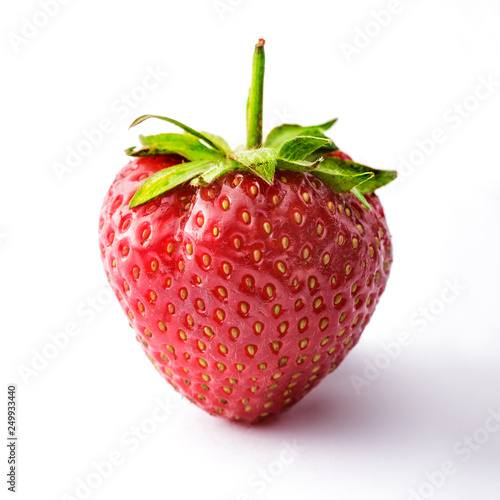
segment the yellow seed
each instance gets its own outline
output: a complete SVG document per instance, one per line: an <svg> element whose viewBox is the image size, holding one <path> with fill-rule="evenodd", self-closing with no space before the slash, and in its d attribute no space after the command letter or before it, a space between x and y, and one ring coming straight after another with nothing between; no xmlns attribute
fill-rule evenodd
<svg viewBox="0 0 500 500"><path fill-rule="evenodd" d="M375 237L375 240L377 247L380 247L380 241L378 237Z"/></svg>
<svg viewBox="0 0 500 500"><path fill-rule="evenodd" d="M278 372L272 375L273 380L274 379L277 379L281 377L283 374L282 372Z"/></svg>
<svg viewBox="0 0 500 500"><path fill-rule="evenodd" d="M329 337L325 337L320 343L321 346L323 346L327 344L329 340Z"/></svg>
<svg viewBox="0 0 500 500"><path fill-rule="evenodd" d="M356 228L357 227L360 234L363 234L363 228L361 224L356 224Z"/></svg>
<svg viewBox="0 0 500 500"><path fill-rule="evenodd" d="M209 381L211 380L210 376L208 374L204 373L201 374L201 375L204 380L208 382Z"/></svg>
<svg viewBox="0 0 500 500"><path fill-rule="evenodd" d="M174 352L175 354L175 349L174 347L170 345L166 345L167 350L173 354Z"/></svg>
<svg viewBox="0 0 500 500"><path fill-rule="evenodd" d="M293 214L293 217L296 223L299 224L302 222L302 216L299 212L295 211Z"/></svg>
<svg viewBox="0 0 500 500"><path fill-rule="evenodd" d="M190 243L189 243L186 245L186 249L189 254L193 254L193 245Z"/></svg>
<svg viewBox="0 0 500 500"><path fill-rule="evenodd" d="M279 351L280 347L280 346L279 342L275 341L274 340L271 344L272 349L277 352Z"/></svg>
<svg viewBox="0 0 500 500"><path fill-rule="evenodd" d="M222 206L223 210L227 210L229 207L229 201L226 199L225 198L222 202Z"/></svg>
<svg viewBox="0 0 500 500"><path fill-rule="evenodd" d="M241 239L239 237L235 237L233 241L234 245L236 249L240 249L241 245Z"/></svg>
<svg viewBox="0 0 500 500"><path fill-rule="evenodd" d="M264 371L266 369L267 365L266 363L260 363L259 365L259 369L262 371Z"/></svg>
<svg viewBox="0 0 500 500"><path fill-rule="evenodd" d="M278 327L279 330L281 334L284 334L287 328L287 322L282 322Z"/></svg>
<svg viewBox="0 0 500 500"><path fill-rule="evenodd" d="M260 250L257 249L253 251L253 258L255 262L258 262L261 258L262 254Z"/></svg>
<svg viewBox="0 0 500 500"><path fill-rule="evenodd" d="M255 331L259 334L261 333L263 328L263 324L260 322L256 322L254 326Z"/></svg>
<svg viewBox="0 0 500 500"><path fill-rule="evenodd" d="M340 316L339 321L340 323L344 321L346 316L346 314L347 313L343 312L342 313Z"/></svg>
<svg viewBox="0 0 500 500"><path fill-rule="evenodd" d="M359 319L359 315L357 315L354 320L352 324L353 326L356 325Z"/></svg>
<svg viewBox="0 0 500 500"><path fill-rule="evenodd" d="M199 364L203 367L207 367L208 365L206 361L202 358L199 358Z"/></svg>
<svg viewBox="0 0 500 500"><path fill-rule="evenodd" d="M298 358L297 359L297 364L302 364L305 360L307 356L305 355L303 355Z"/></svg>
<svg viewBox="0 0 500 500"><path fill-rule="evenodd" d="M237 370L241 372L242 371L244 370L245 366L244 364L238 363L236 365Z"/></svg>
<svg viewBox="0 0 500 500"><path fill-rule="evenodd" d="M205 328L204 326L204 333L210 338L214 336L214 332L213 331L210 327L206 326Z"/></svg>
<svg viewBox="0 0 500 500"><path fill-rule="evenodd" d="M166 325L161 321L159 321L158 324L159 329L164 332L165 330L166 332Z"/></svg>
<svg viewBox="0 0 500 500"><path fill-rule="evenodd" d="M228 275L231 273L231 265L228 263L226 262L222 264L222 268L225 274Z"/></svg>
<svg viewBox="0 0 500 500"><path fill-rule="evenodd" d="M334 304L336 304L336 305L340 303L342 299L342 293L341 295L340 293L336 295L334 299Z"/></svg>
<svg viewBox="0 0 500 500"><path fill-rule="evenodd" d="M323 265L327 266L330 260L330 256L329 253L325 253L322 257L322 261Z"/></svg>
<svg viewBox="0 0 500 500"><path fill-rule="evenodd" d="M302 251L302 257L305 261L306 260L308 259L310 255L310 251L308 247L306 245Z"/></svg>
<svg viewBox="0 0 500 500"><path fill-rule="evenodd" d="M282 236L281 242L284 249L286 250L289 246L290 241L288 237L284 236L283 238Z"/></svg>
<svg viewBox="0 0 500 500"><path fill-rule="evenodd" d="M186 316L186 320L190 328L191 327L194 325L194 321L192 317L188 314Z"/></svg>
<svg viewBox="0 0 500 500"><path fill-rule="evenodd" d="M256 196L258 191L257 186L253 185L250 187L250 191L251 193L254 197Z"/></svg>
<svg viewBox="0 0 500 500"><path fill-rule="evenodd" d="M369 248L369 254L372 259L374 256L374 249L371 245Z"/></svg>
<svg viewBox="0 0 500 500"><path fill-rule="evenodd" d="M240 310L243 314L247 314L249 309L249 307L248 303L244 302L241 302L240 305Z"/></svg>
<svg viewBox="0 0 500 500"><path fill-rule="evenodd" d="M224 386L223 389L226 393L230 394L232 392L232 388Z"/></svg>
<svg viewBox="0 0 500 500"><path fill-rule="evenodd" d="M338 239L338 245L341 246L343 244L344 240L344 238L342 234L339 234Z"/></svg>
<svg viewBox="0 0 500 500"><path fill-rule="evenodd" d="M276 264L277 269L283 274L286 272L286 268L285 264L281 261L278 261Z"/></svg>
<svg viewBox="0 0 500 500"><path fill-rule="evenodd" d="M348 275L349 275L352 269L352 268L350 264L347 264L345 268L345 274Z"/></svg>
<svg viewBox="0 0 500 500"><path fill-rule="evenodd" d="M299 343L299 347L302 349L304 349L307 345L309 341L308 339L302 339Z"/></svg>
<svg viewBox="0 0 500 500"><path fill-rule="evenodd" d="M345 212L348 217L349 215L350 217L351 213L350 209L346 207Z"/></svg>
<svg viewBox="0 0 500 500"><path fill-rule="evenodd" d="M223 310L221 309L216 309L216 315L219 320L222 321L225 319L225 314Z"/></svg>
<svg viewBox="0 0 500 500"><path fill-rule="evenodd" d="M233 338L236 339L239 337L239 333L240 333L238 328L236 327L231 327L230 332Z"/></svg>
<svg viewBox="0 0 500 500"><path fill-rule="evenodd" d="M202 258L203 264L206 268L207 267L210 265L211 259L209 255L208 254L204 254Z"/></svg>
<svg viewBox="0 0 500 500"><path fill-rule="evenodd" d="M218 345L219 349L224 355L227 354L228 350L228 349L225 345L221 344Z"/></svg>
<svg viewBox="0 0 500 500"><path fill-rule="evenodd" d="M245 211L242 214L242 219L245 224L249 224L251 219L249 212Z"/></svg>
<svg viewBox="0 0 500 500"><path fill-rule="evenodd" d="M358 245L358 240L357 238L353 238L352 241L352 245L354 249L356 249Z"/></svg>
<svg viewBox="0 0 500 500"><path fill-rule="evenodd" d="M270 234L271 230L271 226L269 222L264 222L263 225L264 231L268 234Z"/></svg>
<svg viewBox="0 0 500 500"><path fill-rule="evenodd" d="M312 362L316 362L321 358L321 354L319 354L315 355L312 359Z"/></svg>
<svg viewBox="0 0 500 500"><path fill-rule="evenodd" d="M250 356L254 356L256 351L256 346L254 345L248 345L246 348L247 352Z"/></svg>
<svg viewBox="0 0 500 500"><path fill-rule="evenodd" d="M273 401L269 401L265 403L264 406L265 408L269 408L270 407L274 404Z"/></svg>
<svg viewBox="0 0 500 500"><path fill-rule="evenodd" d="M330 201L327 202L327 207L330 212L333 212L334 208L334 206L332 202Z"/></svg>
<svg viewBox="0 0 500 500"><path fill-rule="evenodd" d="M181 339L181 340L185 341L187 338L186 334L183 330L179 330L178 334Z"/></svg>
<svg viewBox="0 0 500 500"><path fill-rule="evenodd" d="M323 330L327 327L329 322L328 318L322 318L320 322L320 329Z"/></svg>
<svg viewBox="0 0 500 500"><path fill-rule="evenodd" d="M323 226L321 224L317 224L316 229L317 236L321 236L323 232Z"/></svg>
<svg viewBox="0 0 500 500"><path fill-rule="evenodd" d="M214 226L213 231L212 231L214 236L217 237L219 233L219 230L217 226Z"/></svg>
<svg viewBox="0 0 500 500"><path fill-rule="evenodd" d="M316 278L314 277L310 277L308 281L309 288L312 290L316 285Z"/></svg>
<svg viewBox="0 0 500 500"><path fill-rule="evenodd" d="M217 289L219 294L224 298L228 297L227 296L227 290L223 287L219 286Z"/></svg>
<svg viewBox="0 0 500 500"><path fill-rule="evenodd" d="M316 309L320 307L323 301L324 300L320 297L319 297L315 299L313 305L314 309Z"/></svg>
<svg viewBox="0 0 500 500"><path fill-rule="evenodd" d="M307 318L302 318L299 322L299 329L304 330L307 325Z"/></svg>
<svg viewBox="0 0 500 500"><path fill-rule="evenodd" d="M301 196L302 196L303 200L307 203L309 203L310 199L310 197L308 193L307 192L303 192Z"/></svg>
<svg viewBox="0 0 500 500"><path fill-rule="evenodd" d="M222 363L221 362L217 362L217 368L221 371L222 371L226 370L226 366Z"/></svg>
<svg viewBox="0 0 500 500"><path fill-rule="evenodd" d="M204 342L200 340L198 340L197 345L198 343L198 348L202 351L204 351L206 348L206 346Z"/></svg>
<svg viewBox="0 0 500 500"><path fill-rule="evenodd" d="M197 299L196 303L198 308L203 311L205 310L205 305L203 300L201 299Z"/></svg>

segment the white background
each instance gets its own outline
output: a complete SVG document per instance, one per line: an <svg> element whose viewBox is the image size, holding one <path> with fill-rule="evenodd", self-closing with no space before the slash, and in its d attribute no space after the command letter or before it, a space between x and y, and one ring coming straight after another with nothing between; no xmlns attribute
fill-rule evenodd
<svg viewBox="0 0 500 500"><path fill-rule="evenodd" d="M1 55L2 165L0 207L0 260L2 323L2 426L8 382L18 385L18 499L84 498L76 485L91 479L89 498L263 499L384 499L430 498L441 499L499 498L500 434L490 415L500 412L499 229L500 6L496 0L403 0L385 27L373 15L395 4L389 0L327 1L222 0L216 9L212 0L68 1L44 26L28 32L24 18L43 24L38 1L3 2ZM145 113L163 114L224 136L234 146L244 141L244 115L253 48L259 36L267 39L265 123L267 129L286 121L313 124L340 117L331 134L335 142L358 161L400 171L400 181L379 191L393 236L395 259L388 288L360 343L340 368L298 405L280 418L251 429L211 417L180 398L155 372L137 344L117 301L109 301L97 246L97 220L102 199L115 174L127 160L122 150L136 143L137 130L126 131L133 118ZM113 128L74 169L58 177L53 168L107 117ZM39 353L53 354L51 335L61 332L73 322L80 331L42 367ZM387 363L383 345L395 341L405 331L413 341ZM101 484L93 466L121 452L122 460ZM168 74L152 91L137 91L149 68ZM157 424L151 418L161 416L157 398L176 407L165 421ZM147 431L136 450L130 437L135 426ZM481 101L473 97L482 79L497 82L489 92L480 88ZM435 129L442 129L445 138L438 145L429 144ZM167 126L151 122L139 132L160 132ZM22 378L19 370L30 366L38 358L36 372ZM453 474L437 474L444 462L452 462ZM427 144L428 155L418 154L417 140ZM141 98L123 106L123 94ZM296 455L282 450L296 442ZM6 447L0 458L6 464Z"/></svg>

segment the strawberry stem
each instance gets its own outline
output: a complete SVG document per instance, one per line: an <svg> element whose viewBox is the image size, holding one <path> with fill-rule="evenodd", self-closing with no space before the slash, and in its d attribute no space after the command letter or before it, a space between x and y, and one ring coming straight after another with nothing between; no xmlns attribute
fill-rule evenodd
<svg viewBox="0 0 500 500"><path fill-rule="evenodd" d="M263 89L265 65L265 55L264 48L265 40L260 39L256 45L253 58L252 77L247 106L247 148L251 149L260 147L262 143L262 126L263 104Z"/></svg>

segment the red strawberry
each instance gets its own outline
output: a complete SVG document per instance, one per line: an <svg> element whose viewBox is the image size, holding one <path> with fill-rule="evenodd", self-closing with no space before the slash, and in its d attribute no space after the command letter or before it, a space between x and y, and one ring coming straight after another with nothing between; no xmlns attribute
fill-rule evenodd
<svg viewBox="0 0 500 500"><path fill-rule="evenodd" d="M376 171L350 161L323 133L333 122L318 127L282 126L272 131L261 149L261 127L263 43L257 45L250 97L248 151L231 152L223 140L210 134L201 134L173 120L189 134L167 134L141 138L143 149L127 151L137 157L118 174L105 199L100 220L100 244L104 266L111 284L150 360L169 383L201 408L224 417L249 422L283 411L307 394L326 374L334 370L357 342L386 285L392 259L390 239L381 204L373 190L395 178L393 172Z"/></svg>

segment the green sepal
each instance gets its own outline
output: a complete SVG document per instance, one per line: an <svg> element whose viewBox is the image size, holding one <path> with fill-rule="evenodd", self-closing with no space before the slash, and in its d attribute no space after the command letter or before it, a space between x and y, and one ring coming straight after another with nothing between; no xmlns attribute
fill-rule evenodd
<svg viewBox="0 0 500 500"><path fill-rule="evenodd" d="M228 155L232 152L232 150L227 142L221 137L217 135L204 131L201 132L201 134L207 138L214 144L219 147L217 148L222 151Z"/></svg>
<svg viewBox="0 0 500 500"><path fill-rule="evenodd" d="M222 148L205 135L174 119L157 115L143 115L132 122L129 128L131 128L137 125L150 118L155 118L166 121L175 125L181 128L186 132L194 136L203 141L210 146L219 151L224 152Z"/></svg>
<svg viewBox="0 0 500 500"><path fill-rule="evenodd" d="M136 207L172 189L177 186L186 182L201 174L209 169L213 162L208 161L193 162L183 163L167 168L155 173L144 181L129 203L130 208Z"/></svg>
<svg viewBox="0 0 500 500"><path fill-rule="evenodd" d="M348 162L330 157L324 157L323 160L312 173L337 192L348 192L357 186L370 179L375 175L371 172L366 172L359 166L353 162Z"/></svg>
<svg viewBox="0 0 500 500"><path fill-rule="evenodd" d="M316 169L321 162L323 158L320 158L312 162L308 161L300 160L290 161L292 160L286 160L282 158L278 158L277 163L276 170L280 170L300 172L310 172Z"/></svg>
<svg viewBox="0 0 500 500"><path fill-rule="evenodd" d="M292 161L303 160L305 159L319 149L326 149L332 146L333 142L331 139L327 138L308 136L298 136L285 142L281 147L278 154L278 158Z"/></svg>
<svg viewBox="0 0 500 500"><path fill-rule="evenodd" d="M176 153L191 161L214 160L216 161L222 157L223 153L208 147L197 138L191 135L174 133L168 133L150 136L138 136L143 147L137 148L130 148L125 151L130 156L138 157L153 156L161 154Z"/></svg>
<svg viewBox="0 0 500 500"><path fill-rule="evenodd" d="M372 208L371 207L370 205L363 194L359 191L359 186L352 188L350 192L357 198L368 211ZM369 179L368 181L365 182L369 182Z"/></svg>
<svg viewBox="0 0 500 500"><path fill-rule="evenodd" d="M271 130L266 139L265 144L266 147L273 147L280 150L284 143L298 136L308 136L317 137L325 139L328 139L324 132L332 127L337 120L336 118L320 125L304 127L296 124L284 124ZM332 143L332 150L339 149Z"/></svg>
<svg viewBox="0 0 500 500"><path fill-rule="evenodd" d="M370 173L374 175L358 186L358 191L362 194L370 193L394 180L397 176L397 171L374 169L365 165L348 160L343 159L330 156L324 156L324 163L331 165L342 171L347 172Z"/></svg>
<svg viewBox="0 0 500 500"><path fill-rule="evenodd" d="M213 164L209 169L196 178L192 180L190 184L196 186L209 184L214 181L219 177L225 174L233 171L237 169L229 157L225 159Z"/></svg>
<svg viewBox="0 0 500 500"><path fill-rule="evenodd" d="M397 171L386 170L370 169L375 174L372 178L366 181L358 187L359 192L363 194L370 193L396 179L397 175Z"/></svg>
<svg viewBox="0 0 500 500"><path fill-rule="evenodd" d="M263 179L267 184L272 184L277 163L277 159L278 155L276 149L272 148L260 148L256 149L246 150L235 152L229 156L236 162L242 165Z"/></svg>

